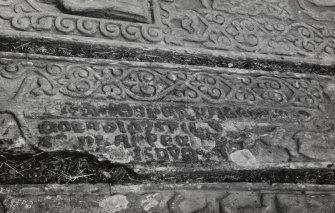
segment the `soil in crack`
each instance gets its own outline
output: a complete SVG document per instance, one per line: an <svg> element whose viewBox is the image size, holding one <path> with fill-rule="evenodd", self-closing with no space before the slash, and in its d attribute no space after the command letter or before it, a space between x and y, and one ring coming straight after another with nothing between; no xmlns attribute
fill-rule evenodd
<svg viewBox="0 0 335 213"><path fill-rule="evenodd" d="M215 172L174 173L158 174L147 174L145 175L137 174L126 166L113 164L99 161L92 155L64 152L43 153L33 155L12 155L4 153L0 153L0 184L52 184L56 183L60 184L73 183L100 183L123 184L160 183L205 183L240 182L253 182L258 183L265 182L270 184L275 183L298 183L321 184L335 184L335 170L331 169L295 170L247 170L237 171Z"/></svg>
<svg viewBox="0 0 335 213"><path fill-rule="evenodd" d="M85 44L78 45L69 43L70 44L54 43L47 41L29 39L31 40L22 40L18 41L14 39L3 38L0 44L0 51L9 52L46 55L53 56L78 57L98 59L109 59L116 60L149 62L168 63L186 65L193 65L215 67L224 67L245 69L282 72L305 73L327 75L335 76L335 67L322 65L301 63L296 63L285 61L279 55L278 57L279 61L258 60L239 58L226 58L217 56L213 56L201 54L184 54L168 51L149 50L121 47L123 48L114 48L96 45L93 46Z"/></svg>

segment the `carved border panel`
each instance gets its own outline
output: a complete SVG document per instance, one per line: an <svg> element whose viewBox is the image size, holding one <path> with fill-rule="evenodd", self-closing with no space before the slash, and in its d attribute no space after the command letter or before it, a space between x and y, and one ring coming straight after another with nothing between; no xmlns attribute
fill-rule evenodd
<svg viewBox="0 0 335 213"><path fill-rule="evenodd" d="M94 18L65 13L55 6L51 7L41 1L33 0L1 0L0 5L0 27L2 31L1 36L10 37L17 34L21 37L55 39L61 41L70 40L75 43L106 44L113 46L122 45L132 47L138 47L135 43L142 47L163 49L177 51L180 47L195 51L218 50L217 54L231 52L244 52L249 57L259 56L264 58L268 55L276 57L287 56L293 60L315 59L316 61L333 62L334 57L335 39L334 12L332 7L327 7L310 3L311 0L287 1L288 0L266 1L250 0L246 1L198 0L150 0L153 19L153 23L149 24L100 18ZM93 41L86 41L90 37L100 40Z"/></svg>
<svg viewBox="0 0 335 213"><path fill-rule="evenodd" d="M162 40L162 31L160 21L160 13L157 0L151 1L153 19L153 24L138 23L134 23L127 21L119 21L80 16L76 15L69 15L62 13L58 10L53 12L46 9L43 5L34 0L8 0L0 2L1 18L7 21L3 21L3 29L10 28L14 30L29 32L41 32L43 33L73 36L92 37L114 40L132 41L141 42L158 42Z"/></svg>
<svg viewBox="0 0 335 213"><path fill-rule="evenodd" d="M2 150L32 152L33 150L58 151L64 150L86 152L112 162L128 164L140 170L146 166L142 172L150 171L151 167L168 165L176 169L181 169L206 165L210 168L261 168L265 167L274 168L286 166L309 167L322 167L335 160L334 129L334 98L335 80L331 77L312 75L286 74L230 69L218 69L203 67L177 66L162 64L97 61L51 57L46 60L36 56L31 59L26 59L14 54L12 58L2 57L0 61L0 107L1 129L0 146Z"/></svg>
<svg viewBox="0 0 335 213"><path fill-rule="evenodd" d="M181 185L142 185L118 186L110 187L104 184L90 185L85 184L76 186L72 185L48 185L4 186L0 188L0 194L3 198L3 206L0 202L0 208L6 209L8 213L15 212L34 212L42 210L56 212L100 212L104 213L115 212L147 212L188 213L207 212L211 213L244 212L258 212L262 213L271 212L275 213L284 212L290 213L303 212L334 212L335 208L334 197L334 186L325 186L281 184L272 186L261 184L251 184L238 183L236 184L201 184L193 185L189 184Z"/></svg>

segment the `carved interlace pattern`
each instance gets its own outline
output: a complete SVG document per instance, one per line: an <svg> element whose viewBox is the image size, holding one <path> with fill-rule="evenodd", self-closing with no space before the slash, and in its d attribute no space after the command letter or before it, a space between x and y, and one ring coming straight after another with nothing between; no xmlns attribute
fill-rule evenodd
<svg viewBox="0 0 335 213"><path fill-rule="evenodd" d="M13 140L24 141L34 144L42 142L44 149L50 149L43 143L51 140L58 147L70 143L59 143L64 137L73 142L73 149L79 149L78 144L82 145L81 149L95 154L104 152L110 154L110 161L123 162L146 162L151 160L143 154L146 148L154 149L156 153L170 153L171 161L185 162L211 161L214 155L217 161L225 161L231 150L235 150L236 143L252 149L257 147L267 153L278 153L269 162L286 162L291 156L298 156L310 159L325 160L334 159L334 122L329 115L333 106L332 89L334 78L309 75L293 75L255 71L217 69L194 67L164 67L158 64L124 64L120 63L109 65L92 62L61 62L54 60L36 60L13 58L9 59L1 58L0 63L0 84L6 81L6 88L0 88L0 122L4 124L0 129L0 141L9 143ZM253 118L256 123L249 127L226 129L227 122L243 122ZM168 135L179 145L163 149L155 146L154 141L158 140L164 146L168 146ZM131 145L130 138L136 134L147 141L139 146ZM181 139L189 136L191 141L199 141L190 149ZM121 148L125 154L120 157L114 155L114 150ZM155 160L170 161L162 155L157 155ZM115 148L109 149L108 141L115 141ZM135 155L138 146L142 148L142 155ZM292 157L292 161L301 161L301 159ZM195 152L200 155L199 159L193 156ZM269 126L263 126L264 122L271 122ZM65 133L60 136L54 134Z"/></svg>
<svg viewBox="0 0 335 213"><path fill-rule="evenodd" d="M60 95L68 97L100 99L123 100L158 101L172 101L196 103L201 103L204 101L210 103L224 103L228 101L241 102L251 104L294 106L308 108L318 108L325 100L321 83L315 80L307 78L281 77L277 77L273 75L255 75L231 74L209 71L202 71L194 72L177 70L144 68L123 66L114 66L110 67L98 66L54 63L48 64L43 63L33 64L3 60L0 69L0 76L12 80L20 80L22 85L26 85L25 92L25 97L38 97ZM30 78L30 84L23 83Z"/></svg>
<svg viewBox="0 0 335 213"><path fill-rule="evenodd" d="M63 13L55 7L47 10L44 4L35 0L0 0L1 19L0 26L3 30L14 30L28 32L37 32L35 36L48 35L91 37L124 42L132 42L153 44L167 46L179 46L191 48L214 49L224 51L242 51L269 54L314 58L330 59L334 56L335 40L335 27L328 23L323 24L317 21L334 21L334 13L331 8L319 12L319 7L307 0L299 0L299 4L304 13L312 18L301 23L300 13L292 9L290 0L268 0L264 1L256 0L243 1L239 0L194 0L184 0L183 2L175 0L152 0L153 24L135 23L127 21L110 20L86 17Z"/></svg>
<svg viewBox="0 0 335 213"><path fill-rule="evenodd" d="M269 16L287 19L292 17L292 12L288 4L288 0L201 0L203 6L209 9L218 10L231 13L232 14L246 14L254 16L264 14Z"/></svg>

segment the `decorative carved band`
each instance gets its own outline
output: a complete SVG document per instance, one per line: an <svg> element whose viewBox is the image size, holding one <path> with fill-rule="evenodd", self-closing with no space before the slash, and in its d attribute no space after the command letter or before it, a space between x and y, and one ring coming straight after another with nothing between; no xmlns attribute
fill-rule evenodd
<svg viewBox="0 0 335 213"><path fill-rule="evenodd" d="M161 212L174 213L195 213L199 212L218 213L241 213L248 212L270 213L324 212L335 212L334 191L334 186L324 186L281 184L270 185L237 183L235 184L198 184L170 185L166 184L162 185L149 185L111 186L103 184L89 185L85 184L79 185L31 185L5 186L1 188L0 194L3 198L3 205L7 212L20 212L25 213L46 210L54 212L100 212L104 213L115 212L150 212L157 213Z"/></svg>
<svg viewBox="0 0 335 213"><path fill-rule="evenodd" d="M138 167L145 163L157 163L168 164L179 169L184 168L179 164L209 165L208 168L234 165L243 168L278 167L282 164L299 164L303 167L311 164L306 162L313 161L315 166L335 160L334 129L334 98L335 80L331 77L313 75L285 74L229 69L218 69L203 67L173 66L157 64L129 63L114 63L108 66L106 63L84 62L79 59L70 59L60 62L63 58L39 59L1 58L0 73L0 113L1 125L0 148L13 151L20 149L30 151L38 149L48 151L65 150L87 152L112 162L125 163Z"/></svg>
<svg viewBox="0 0 335 213"><path fill-rule="evenodd" d="M335 44L335 26L333 22L335 12L332 7L326 7L322 4L309 0L300 0L296 2L285 0L268 0L264 1L254 0L243 1L235 0L226 1L218 0L150 0L152 11L152 22L140 23L127 19L99 18L85 17L81 14L73 13L65 13L59 8L57 3L33 0L0 0L0 27L2 31L2 36L11 36L10 31L25 31L19 35L32 36L39 38L46 38L51 35L66 36L70 38L74 36L82 38L88 37L101 38L101 42L112 41L126 42L123 45L130 45L134 43L148 44L152 47L157 47L177 49L178 46L185 48L211 50L257 53L262 55L289 56L296 58L309 58L333 61Z"/></svg>

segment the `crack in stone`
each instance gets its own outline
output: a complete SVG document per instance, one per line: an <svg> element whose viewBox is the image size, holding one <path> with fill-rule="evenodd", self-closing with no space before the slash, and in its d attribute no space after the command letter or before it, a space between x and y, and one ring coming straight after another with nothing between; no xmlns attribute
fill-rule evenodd
<svg viewBox="0 0 335 213"><path fill-rule="evenodd" d="M184 173L178 172L138 174L131 169L131 165L115 165L108 162L100 162L95 157L88 154L63 152L57 152L55 153L41 153L38 155L11 155L4 153L0 153L2 157L0 162L1 168L0 180L1 184L12 184L16 183L25 184L39 184L62 183L108 183L111 185L129 183L133 184L150 183L197 183L201 182L208 183L241 182L257 182L280 183L301 183L330 184L335 185L335 170L330 167L329 169L314 169L296 170L292 169L260 170L215 171L209 172L186 172ZM110 177L103 176L103 172L108 172Z"/></svg>

